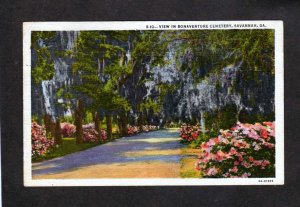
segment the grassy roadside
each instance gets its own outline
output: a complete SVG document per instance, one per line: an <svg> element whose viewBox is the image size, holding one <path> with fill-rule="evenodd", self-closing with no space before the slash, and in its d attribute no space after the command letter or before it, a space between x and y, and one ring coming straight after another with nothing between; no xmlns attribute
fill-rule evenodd
<svg viewBox="0 0 300 207"><path fill-rule="evenodd" d="M32 158L32 162L39 162L55 158L59 157L76 152L82 151L96 146L101 145L111 141L103 142L88 143L84 143L77 145L76 143L76 139L74 138L62 138L62 144L57 147L58 148L55 147L52 151L45 155L44 156L33 159ZM113 134L113 139L112 141L118 138L117 134Z"/></svg>
<svg viewBox="0 0 300 207"><path fill-rule="evenodd" d="M195 168L195 164L198 158L199 150L200 149L197 149L191 148L187 146L187 147L182 149L181 154L182 152L183 157L180 162L181 166L180 167L180 177L183 178L200 178L201 176L200 171L196 170Z"/></svg>

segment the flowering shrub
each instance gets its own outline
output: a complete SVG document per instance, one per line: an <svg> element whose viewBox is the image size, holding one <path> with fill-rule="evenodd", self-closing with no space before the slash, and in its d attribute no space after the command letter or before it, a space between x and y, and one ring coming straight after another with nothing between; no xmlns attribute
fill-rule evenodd
<svg viewBox="0 0 300 207"><path fill-rule="evenodd" d="M139 130L137 126L133 126L129 125L127 127L128 132L127 130L128 135L133 135L139 133Z"/></svg>
<svg viewBox="0 0 300 207"><path fill-rule="evenodd" d="M101 129L101 140L103 140L103 141L107 139L107 135L106 131Z"/></svg>
<svg viewBox="0 0 300 207"><path fill-rule="evenodd" d="M159 126L149 125L143 125L140 130L138 126L134 126L128 125L127 128L128 135L132 135L136 134L140 132L147 132L157 130L159 129Z"/></svg>
<svg viewBox="0 0 300 207"><path fill-rule="evenodd" d="M197 125L193 126L184 124L181 126L180 133L179 131L180 135L180 136L183 140L184 141L191 142L197 139L197 138L200 133L200 127Z"/></svg>
<svg viewBox="0 0 300 207"><path fill-rule="evenodd" d="M243 178L252 177L275 177L275 169L274 165L275 159L275 122L266 122L253 124L243 124L238 122L237 125L230 130L220 130L220 134L218 137L209 139L209 141L201 143L201 147L202 151L196 164L196 168L202 171L204 177L225 177L234 178L239 177Z"/></svg>
<svg viewBox="0 0 300 207"><path fill-rule="evenodd" d="M157 130L159 129L159 126L149 125L144 125L143 127L142 125L142 129L145 133L146 132Z"/></svg>
<svg viewBox="0 0 300 207"><path fill-rule="evenodd" d="M45 132L42 126L38 125L36 122L32 122L31 129L32 134L31 138L32 142L32 158L36 158L40 156L42 156L49 152L53 147L54 145L54 141L46 138L45 133Z"/></svg>
<svg viewBox="0 0 300 207"><path fill-rule="evenodd" d="M95 129L95 127L93 123L89 123L91 124L87 124L82 126L83 128L83 141L86 142L91 142L102 141L106 140L107 136L106 137L106 132L105 130L101 130L101 138L99 138L99 134L98 133Z"/></svg>
<svg viewBox="0 0 300 207"><path fill-rule="evenodd" d="M65 137L71 137L75 134L76 130L76 126L72 124L65 122L64 122L60 124L61 126L61 132L64 138Z"/></svg>

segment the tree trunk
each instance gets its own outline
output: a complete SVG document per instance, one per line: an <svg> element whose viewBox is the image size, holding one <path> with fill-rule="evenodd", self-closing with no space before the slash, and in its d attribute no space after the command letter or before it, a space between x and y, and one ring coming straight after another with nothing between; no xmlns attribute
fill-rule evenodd
<svg viewBox="0 0 300 207"><path fill-rule="evenodd" d="M79 144L83 142L83 131L82 127L83 111L83 103L81 99L79 100L78 100L77 104L77 108L75 110L75 117L76 133L76 144Z"/></svg>
<svg viewBox="0 0 300 207"><path fill-rule="evenodd" d="M58 145L62 143L62 137L60 123L60 119L58 118L56 119L55 130L55 134L54 141L55 145Z"/></svg>
<svg viewBox="0 0 300 207"><path fill-rule="evenodd" d="M238 124L239 120L240 113L242 109L243 108L237 108L237 112L236 117L237 122Z"/></svg>
<svg viewBox="0 0 300 207"><path fill-rule="evenodd" d="M106 118L107 130L107 138L108 140L112 140L112 115L110 114L106 114Z"/></svg>
<svg viewBox="0 0 300 207"><path fill-rule="evenodd" d="M57 124L53 121L52 120L51 118L50 123L50 136L51 138L55 137L55 133L56 129L55 131L56 125Z"/></svg>
<svg viewBox="0 0 300 207"><path fill-rule="evenodd" d="M98 132L99 140L101 140L101 131L100 120L97 112L96 111L93 115L93 118L95 126L95 130Z"/></svg>
<svg viewBox="0 0 300 207"><path fill-rule="evenodd" d="M118 116L117 120L118 128L118 132L121 137L122 135L123 130L122 127L122 121L121 116Z"/></svg>
<svg viewBox="0 0 300 207"><path fill-rule="evenodd" d="M138 126L140 131L142 131L142 129L144 121L144 116L141 112L138 118Z"/></svg>
<svg viewBox="0 0 300 207"><path fill-rule="evenodd" d="M51 116L47 114L45 114L44 117L44 123L46 132L46 136L49 137L51 137Z"/></svg>
<svg viewBox="0 0 300 207"><path fill-rule="evenodd" d="M121 127L122 129L121 134L122 136L126 136L128 135L127 124L128 123L127 116L126 112L122 112L121 115Z"/></svg>
<svg viewBox="0 0 300 207"><path fill-rule="evenodd" d="M93 120L95 125L95 129L99 134L101 130L100 124L100 120L97 112L96 111L93 115Z"/></svg>
<svg viewBox="0 0 300 207"><path fill-rule="evenodd" d="M205 121L204 112L202 111L200 111L200 116L201 114L200 121L200 125L202 134L205 135L206 131L205 130Z"/></svg>

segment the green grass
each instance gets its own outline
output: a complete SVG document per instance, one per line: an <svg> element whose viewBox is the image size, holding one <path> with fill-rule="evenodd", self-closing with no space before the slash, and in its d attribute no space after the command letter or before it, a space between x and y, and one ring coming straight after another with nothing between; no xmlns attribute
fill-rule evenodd
<svg viewBox="0 0 300 207"><path fill-rule="evenodd" d="M181 150L181 155L182 153L183 157L180 161L181 166L180 167L180 177L183 178L200 178L201 176L201 172L197 170L196 171L195 164L198 159L199 149L194 149L190 147L186 147Z"/></svg>
<svg viewBox="0 0 300 207"><path fill-rule="evenodd" d="M199 178L199 177L198 173L193 170L186 170L185 172L181 172L180 175L181 178Z"/></svg>
<svg viewBox="0 0 300 207"><path fill-rule="evenodd" d="M201 178L200 173L199 171L195 169L195 164L197 160L197 158L193 157L184 157L186 158L182 158L180 162L181 164L180 173L180 177L183 178Z"/></svg>
<svg viewBox="0 0 300 207"><path fill-rule="evenodd" d="M41 157L33 159L32 161L35 162L37 162L51 159L59 157L76 152L80 151L103 144L103 143L98 142L94 143L86 143L78 144L77 146L75 138L63 138L62 140L62 144L58 147L53 149L52 151L45 155Z"/></svg>

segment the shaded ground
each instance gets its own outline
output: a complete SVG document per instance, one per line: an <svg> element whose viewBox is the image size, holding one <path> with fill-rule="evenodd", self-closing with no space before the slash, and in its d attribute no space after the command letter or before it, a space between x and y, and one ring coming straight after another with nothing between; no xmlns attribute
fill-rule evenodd
<svg viewBox="0 0 300 207"><path fill-rule="evenodd" d="M185 146L179 143L178 130L163 130L146 133L142 133L131 137L127 137L102 145L88 149L84 151L72 154L62 157L38 163L33 163L32 168L33 179L56 178L148 178L152 177L161 178L171 178L180 177L180 161L182 157L181 149Z"/></svg>

